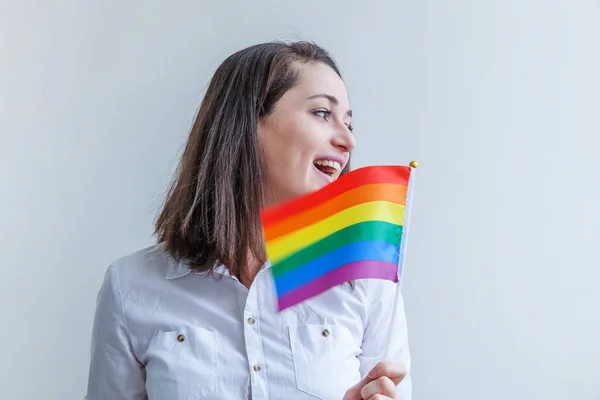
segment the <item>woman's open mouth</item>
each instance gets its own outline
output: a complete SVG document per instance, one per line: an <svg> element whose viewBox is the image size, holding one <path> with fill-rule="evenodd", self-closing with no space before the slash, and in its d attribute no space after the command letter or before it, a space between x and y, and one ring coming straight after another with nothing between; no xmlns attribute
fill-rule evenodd
<svg viewBox="0 0 600 400"><path fill-rule="evenodd" d="M338 177L340 172L342 168L340 163L332 160L318 159L313 162L313 164L318 171L330 182L332 182Z"/></svg>

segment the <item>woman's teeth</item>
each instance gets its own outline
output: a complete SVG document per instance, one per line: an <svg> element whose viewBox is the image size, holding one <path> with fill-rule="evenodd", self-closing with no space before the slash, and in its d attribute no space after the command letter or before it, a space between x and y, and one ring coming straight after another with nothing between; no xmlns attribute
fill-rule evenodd
<svg viewBox="0 0 600 400"><path fill-rule="evenodd" d="M341 166L339 162L330 160L317 160L313 163L318 167L328 167L332 168L337 172L341 170Z"/></svg>

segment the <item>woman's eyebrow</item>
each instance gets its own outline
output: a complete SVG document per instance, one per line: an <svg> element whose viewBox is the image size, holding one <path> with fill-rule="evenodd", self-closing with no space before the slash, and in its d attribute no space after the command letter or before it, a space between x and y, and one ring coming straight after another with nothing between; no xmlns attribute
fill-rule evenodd
<svg viewBox="0 0 600 400"><path fill-rule="evenodd" d="M334 105L339 105L339 101L335 96L323 93L318 94L314 95L308 97L309 101L311 99L320 98L324 98L328 100ZM347 116L352 117L352 110L348 110L346 113Z"/></svg>

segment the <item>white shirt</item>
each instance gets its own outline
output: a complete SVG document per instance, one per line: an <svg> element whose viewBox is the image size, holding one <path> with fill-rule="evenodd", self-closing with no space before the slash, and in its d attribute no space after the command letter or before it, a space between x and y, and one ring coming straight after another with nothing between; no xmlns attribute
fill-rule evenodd
<svg viewBox="0 0 600 400"><path fill-rule="evenodd" d="M91 361L87 400L127 400L270 399L303 400L314 399L341 400L346 390L355 384L382 359L389 330L396 285L392 282L374 279L357 280L354 290L347 284L335 287L322 294L281 312L277 311L274 287L268 265L259 272L249 290L221 266L213 275L192 273L184 264L176 262L165 253L162 246L156 245L122 258L110 266L98 296L91 348ZM403 306L398 308L401 314L390 361L398 361L410 367L410 359ZM398 387L398 399L411 400L410 374Z"/></svg>

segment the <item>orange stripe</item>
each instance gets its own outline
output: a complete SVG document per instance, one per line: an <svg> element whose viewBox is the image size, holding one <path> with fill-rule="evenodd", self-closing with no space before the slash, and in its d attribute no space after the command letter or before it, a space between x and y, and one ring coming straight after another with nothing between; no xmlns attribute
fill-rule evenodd
<svg viewBox="0 0 600 400"><path fill-rule="evenodd" d="M374 201L386 201L396 203L401 205L405 205L406 199L407 186L396 184L383 183L360 186L348 191L313 208L299 214L290 217L276 224L271 224L264 232L266 242L317 222L332 215L359 204Z"/></svg>
<svg viewBox="0 0 600 400"><path fill-rule="evenodd" d="M408 182L412 168L405 166L369 166L354 170L342 176L334 182L315 192L312 192L294 199L290 201L267 208L261 211L262 224L264 229L269 229L271 225L277 224L284 219L309 210L342 194L345 192L364 185L372 184L385 183L398 184L408 186Z"/></svg>

